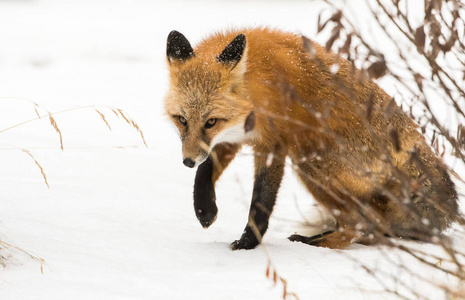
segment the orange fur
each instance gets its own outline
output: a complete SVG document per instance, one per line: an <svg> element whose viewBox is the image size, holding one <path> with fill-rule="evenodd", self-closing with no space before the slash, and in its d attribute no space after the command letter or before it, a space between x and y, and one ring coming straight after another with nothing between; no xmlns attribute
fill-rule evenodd
<svg viewBox="0 0 465 300"><path fill-rule="evenodd" d="M427 239L432 230L443 231L457 215L457 194L444 165L433 153L418 130L418 126L391 101L391 97L372 81L360 79L360 72L343 59L339 59L314 42L314 56L305 51L302 36L266 28L250 28L215 34L200 42L194 49L195 56L184 61L170 61L170 90L165 101L166 110L180 130L183 141L183 154L196 156L203 151L216 159L213 180L215 182L240 148L239 144L248 144L254 148L256 161L256 175L269 166L267 162L259 157L279 152L275 159L283 160L286 156L290 157L300 178L312 195L333 214L340 228L347 228L349 240L356 241L357 231L409 238ZM255 128L234 147L223 142L208 150L210 142L223 131L234 126L241 126L251 111L255 114ZM218 62L217 57L233 39L241 33L245 35L247 43L242 58L233 69ZM323 239L321 245L338 247L347 246L347 240L338 242L343 234L336 232ZM202 138L198 129L211 117L222 121ZM175 121L182 114L193 127L185 128ZM396 149L395 141L389 132L397 133L401 149ZM331 66L336 62L340 65L336 75L330 72ZM276 181L279 187L282 174L277 172ZM371 115L367 117L367 106L372 105Z"/></svg>

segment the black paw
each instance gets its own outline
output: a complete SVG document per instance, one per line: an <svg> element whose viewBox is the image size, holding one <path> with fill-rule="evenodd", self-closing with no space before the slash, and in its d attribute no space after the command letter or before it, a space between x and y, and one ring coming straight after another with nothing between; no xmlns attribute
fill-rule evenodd
<svg viewBox="0 0 465 300"><path fill-rule="evenodd" d="M287 238L292 242L303 242L309 238L301 235L295 234L292 235Z"/></svg>
<svg viewBox="0 0 465 300"><path fill-rule="evenodd" d="M195 211L197 217L202 227L207 228L215 222L217 216L218 210L216 206L216 205L206 208L196 208Z"/></svg>
<svg viewBox="0 0 465 300"><path fill-rule="evenodd" d="M314 245L318 243L322 238L320 237L309 237L303 236L296 234L292 235L287 238L292 242L299 242L310 245Z"/></svg>
<svg viewBox="0 0 465 300"><path fill-rule="evenodd" d="M252 240L240 238L242 239L238 240L237 240L232 243L231 242L230 249L233 250L242 250L240 249L248 250L253 249L257 247L259 243L258 242L255 238Z"/></svg>

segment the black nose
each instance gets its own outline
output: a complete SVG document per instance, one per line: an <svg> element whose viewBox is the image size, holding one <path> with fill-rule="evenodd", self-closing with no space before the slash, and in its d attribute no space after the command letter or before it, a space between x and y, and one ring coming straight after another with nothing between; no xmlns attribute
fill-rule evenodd
<svg viewBox="0 0 465 300"><path fill-rule="evenodd" d="M195 166L195 162L191 159L190 158L186 158L183 160L183 164L188 167L191 168L193 168Z"/></svg>

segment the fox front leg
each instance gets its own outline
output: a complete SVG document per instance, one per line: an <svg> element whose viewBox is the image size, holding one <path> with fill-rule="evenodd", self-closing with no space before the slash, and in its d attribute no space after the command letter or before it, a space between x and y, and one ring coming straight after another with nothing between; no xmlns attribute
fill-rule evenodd
<svg viewBox="0 0 465 300"><path fill-rule="evenodd" d="M211 157L209 156L206 161L201 164L198 168L195 179L194 188L194 207L195 213L199 221L204 228L208 228L216 219L217 214L218 210L216 204L216 195L212 179L213 169L213 162Z"/></svg>
<svg viewBox="0 0 465 300"><path fill-rule="evenodd" d="M216 204L216 195L214 186L224 170L233 159L241 147L240 145L224 143L216 146L205 162L202 163L198 168L195 179L194 188L194 208L196 216L203 227L208 228L216 219L218 210Z"/></svg>
<svg viewBox="0 0 465 300"><path fill-rule="evenodd" d="M277 194L284 174L285 155L278 155L275 153L269 155L263 154L267 152L258 152L255 156L255 178L251 205L249 213L249 220L240 239L233 242L230 247L232 250L245 249L253 249L259 244L268 227L269 219L276 201Z"/></svg>

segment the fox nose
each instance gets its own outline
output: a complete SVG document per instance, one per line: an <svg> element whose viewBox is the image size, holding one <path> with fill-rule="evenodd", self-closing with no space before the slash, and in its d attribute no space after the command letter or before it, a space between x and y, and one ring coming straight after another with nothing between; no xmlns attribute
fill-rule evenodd
<svg viewBox="0 0 465 300"><path fill-rule="evenodd" d="M189 158L185 158L183 161L183 163L186 167L193 168L195 166L195 162L193 160Z"/></svg>

